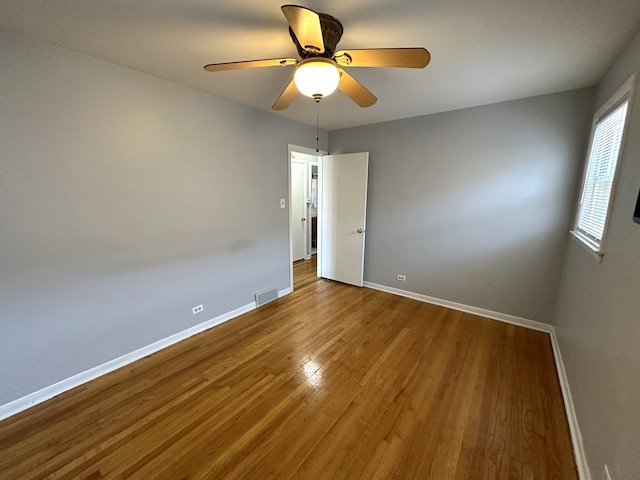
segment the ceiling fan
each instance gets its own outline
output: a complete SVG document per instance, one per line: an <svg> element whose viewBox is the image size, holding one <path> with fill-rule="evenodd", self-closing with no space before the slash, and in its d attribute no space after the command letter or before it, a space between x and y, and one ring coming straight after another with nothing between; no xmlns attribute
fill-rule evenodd
<svg viewBox="0 0 640 480"><path fill-rule="evenodd" d="M279 58L209 64L203 68L209 72L277 66L295 66L295 73L293 78L272 106L272 110L284 110L291 104L299 92L318 101L338 88L361 107L368 107L376 103L377 99L371 92L345 71L343 67L384 67L423 68L427 66L431 57L425 48L387 48L344 50L336 51L336 47L343 33L343 27L339 20L327 14L319 13L301 6L285 5L280 8L289 24L289 33L302 60L291 58Z"/></svg>

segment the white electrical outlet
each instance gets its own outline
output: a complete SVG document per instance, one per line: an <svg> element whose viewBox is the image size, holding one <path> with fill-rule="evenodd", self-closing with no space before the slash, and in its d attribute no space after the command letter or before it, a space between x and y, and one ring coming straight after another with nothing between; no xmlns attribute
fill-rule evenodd
<svg viewBox="0 0 640 480"><path fill-rule="evenodd" d="M602 480L611 480L611 477L607 465L605 465L603 471L602 476Z"/></svg>
<svg viewBox="0 0 640 480"><path fill-rule="evenodd" d="M204 309L202 304L201 304L194 307L192 307L192 312L194 315L202 312Z"/></svg>
<svg viewBox="0 0 640 480"><path fill-rule="evenodd" d="M402 281L406 281L406 276L404 275L399 275L401 274L397 275L397 280Z"/></svg>

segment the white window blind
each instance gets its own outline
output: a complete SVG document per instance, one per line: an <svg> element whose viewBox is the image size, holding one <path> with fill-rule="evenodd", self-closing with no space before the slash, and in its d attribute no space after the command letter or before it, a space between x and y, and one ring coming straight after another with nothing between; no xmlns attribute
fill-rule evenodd
<svg viewBox="0 0 640 480"><path fill-rule="evenodd" d="M583 187L576 225L576 231L581 234L594 250L600 251L609 209L611 193L620 150L628 105L628 100L626 100L597 122L592 142L589 160Z"/></svg>

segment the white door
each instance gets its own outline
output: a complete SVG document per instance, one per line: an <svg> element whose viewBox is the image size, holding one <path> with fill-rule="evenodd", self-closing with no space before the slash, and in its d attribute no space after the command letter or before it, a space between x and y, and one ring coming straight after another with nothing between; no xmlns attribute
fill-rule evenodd
<svg viewBox="0 0 640 480"><path fill-rule="evenodd" d="M320 229L320 251L319 273L322 277L357 286L363 285L368 167L368 152L349 154L322 156L321 170Z"/></svg>
<svg viewBox="0 0 640 480"><path fill-rule="evenodd" d="M306 162L292 160L291 167L291 206L290 210L291 214L292 260L295 261L304 259L306 255L306 241L307 237L306 220L306 194L305 189L307 174L306 176L307 168Z"/></svg>

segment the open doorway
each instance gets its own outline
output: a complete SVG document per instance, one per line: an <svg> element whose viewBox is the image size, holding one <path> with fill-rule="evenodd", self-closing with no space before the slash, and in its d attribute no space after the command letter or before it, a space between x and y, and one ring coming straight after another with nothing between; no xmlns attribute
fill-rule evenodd
<svg viewBox="0 0 640 480"><path fill-rule="evenodd" d="M292 291L297 288L293 272L307 274L315 269L316 276L360 287L364 285L364 270L368 169L369 153L365 152L335 155L329 155L300 147L289 146L289 206L290 255L291 269L290 283Z"/></svg>
<svg viewBox="0 0 640 480"><path fill-rule="evenodd" d="M291 266L291 288L296 289L303 285L315 280L317 273L317 256L319 243L318 238L319 231L318 226L320 175L319 162L325 152L297 146L289 145L289 211Z"/></svg>

